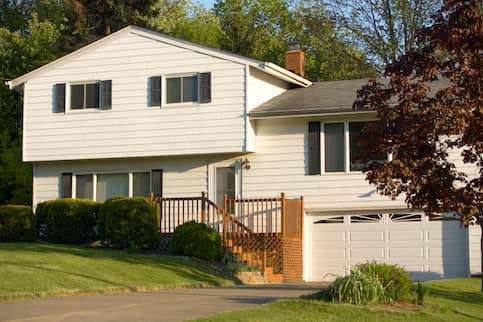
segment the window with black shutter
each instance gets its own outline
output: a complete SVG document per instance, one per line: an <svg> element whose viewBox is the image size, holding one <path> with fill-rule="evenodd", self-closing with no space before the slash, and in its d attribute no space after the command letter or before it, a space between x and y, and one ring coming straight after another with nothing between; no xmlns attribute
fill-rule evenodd
<svg viewBox="0 0 483 322"><path fill-rule="evenodd" d="M72 173L62 173L61 178L62 178L61 183L61 198L72 198Z"/></svg>
<svg viewBox="0 0 483 322"><path fill-rule="evenodd" d="M161 106L161 80L162 80L161 76L154 76L150 78L150 106Z"/></svg>
<svg viewBox="0 0 483 322"><path fill-rule="evenodd" d="M163 170L161 169L154 169L156 170L152 170L152 181L151 179L152 185L152 193L153 191L155 197L163 197Z"/></svg>
<svg viewBox="0 0 483 322"><path fill-rule="evenodd" d="M55 84L55 98L54 113L65 113L65 99L66 87L65 83Z"/></svg>
<svg viewBox="0 0 483 322"><path fill-rule="evenodd" d="M309 122L308 127L308 174L313 175L320 174L321 172L320 146L320 122Z"/></svg>
<svg viewBox="0 0 483 322"><path fill-rule="evenodd" d="M101 98L100 105L101 109L111 109L112 105L112 81L110 80L105 80L100 82L100 100Z"/></svg>
<svg viewBox="0 0 483 322"><path fill-rule="evenodd" d="M200 103L210 103L211 101L211 73L207 72L209 73L201 73L200 76Z"/></svg>

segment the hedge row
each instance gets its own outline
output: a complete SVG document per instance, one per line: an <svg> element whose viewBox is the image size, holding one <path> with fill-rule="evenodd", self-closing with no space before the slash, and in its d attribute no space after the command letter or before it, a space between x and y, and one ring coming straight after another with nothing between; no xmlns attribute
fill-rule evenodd
<svg viewBox="0 0 483 322"><path fill-rule="evenodd" d="M76 199L60 199L42 202L37 205L35 217L30 207L24 206L0 206L0 241L31 241L39 238L50 242L76 244L83 244L95 240L102 240L105 244L115 247L137 249L158 247L159 241L159 234L157 228L157 215L154 207L144 198L113 198L101 204L90 200Z"/></svg>

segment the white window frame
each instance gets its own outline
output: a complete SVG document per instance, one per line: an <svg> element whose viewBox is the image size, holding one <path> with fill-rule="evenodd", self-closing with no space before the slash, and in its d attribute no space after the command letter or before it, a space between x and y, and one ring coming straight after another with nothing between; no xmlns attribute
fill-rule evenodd
<svg viewBox="0 0 483 322"><path fill-rule="evenodd" d="M370 122L375 120L356 120L350 121L332 120L330 121L321 121L321 128L320 137L321 147L320 151L321 165L321 174L328 175L358 174L363 172L359 170L350 170L350 138L349 123L355 123ZM326 172L325 169L325 124L336 124L339 123L344 123L344 171L334 172ZM390 161L392 160L392 156L389 152L387 155L387 160Z"/></svg>
<svg viewBox="0 0 483 322"><path fill-rule="evenodd" d="M169 107L190 106L196 106L200 105L200 92L201 88L200 83L200 72L193 72L191 73L181 73L164 75L162 78L162 104ZM197 100L193 101L183 102L183 101L175 103L168 103L167 87L167 83L168 79L189 77L192 76L197 76ZM181 100L183 99L183 85L181 80L181 86L180 90Z"/></svg>
<svg viewBox="0 0 483 322"><path fill-rule="evenodd" d="M96 112L100 112L102 111L100 107L101 105L101 94L99 90L99 107L93 107L87 108L86 105L85 85L94 84L100 84L101 80L87 80L85 81L66 82L65 95L65 111L71 113L77 113ZM72 109L72 105L71 86L75 85L84 85L84 107L82 108Z"/></svg>
<svg viewBox="0 0 483 322"><path fill-rule="evenodd" d="M77 198L76 185L76 179L78 175L92 175L93 179L92 181L93 187L93 193L92 200L97 202L97 176L105 174L128 174L128 196L126 197L133 198L133 173L149 173L149 186L151 190L152 184L152 172L151 168L146 170L122 171L107 171L85 172L78 172L72 174L72 198Z"/></svg>

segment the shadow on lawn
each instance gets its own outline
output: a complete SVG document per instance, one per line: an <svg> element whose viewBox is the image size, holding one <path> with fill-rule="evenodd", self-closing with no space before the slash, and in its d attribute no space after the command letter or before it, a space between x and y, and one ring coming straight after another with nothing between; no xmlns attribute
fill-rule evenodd
<svg viewBox="0 0 483 322"><path fill-rule="evenodd" d="M45 243L1 243L0 250L13 252L17 255L30 252L46 254L60 253L73 256L87 258L94 260L99 259L107 259L132 265L140 265L147 266L154 269L163 269L171 271L180 277L197 282L218 285L219 282L214 275L215 271L200 262L187 258L180 257L178 258L151 254L147 255L120 250L79 246L53 244ZM3 262L6 264L62 273L95 280L115 286L132 289L131 286L121 284L95 276L73 272L57 270L40 265L38 261L33 260L30 265L13 262Z"/></svg>
<svg viewBox="0 0 483 322"><path fill-rule="evenodd" d="M429 291L431 296L443 298L448 300L457 301L474 304L478 304L483 305L483 293L480 292L457 291L435 287L429 287Z"/></svg>

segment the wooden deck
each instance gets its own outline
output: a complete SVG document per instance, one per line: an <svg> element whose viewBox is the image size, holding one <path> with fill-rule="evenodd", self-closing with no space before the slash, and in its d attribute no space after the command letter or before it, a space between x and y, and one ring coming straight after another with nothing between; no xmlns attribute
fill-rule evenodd
<svg viewBox="0 0 483 322"><path fill-rule="evenodd" d="M201 197L152 198L152 200L159 208L160 217L159 230L161 234L172 234L178 225L191 221L203 223L219 232L224 246L237 255L240 261L258 268L264 273L267 279L275 282L288 281L302 281L302 256L303 198L293 199L286 198L283 192L279 197L269 198L228 199L225 195L223 205L218 205L206 197L205 193L201 193Z"/></svg>

